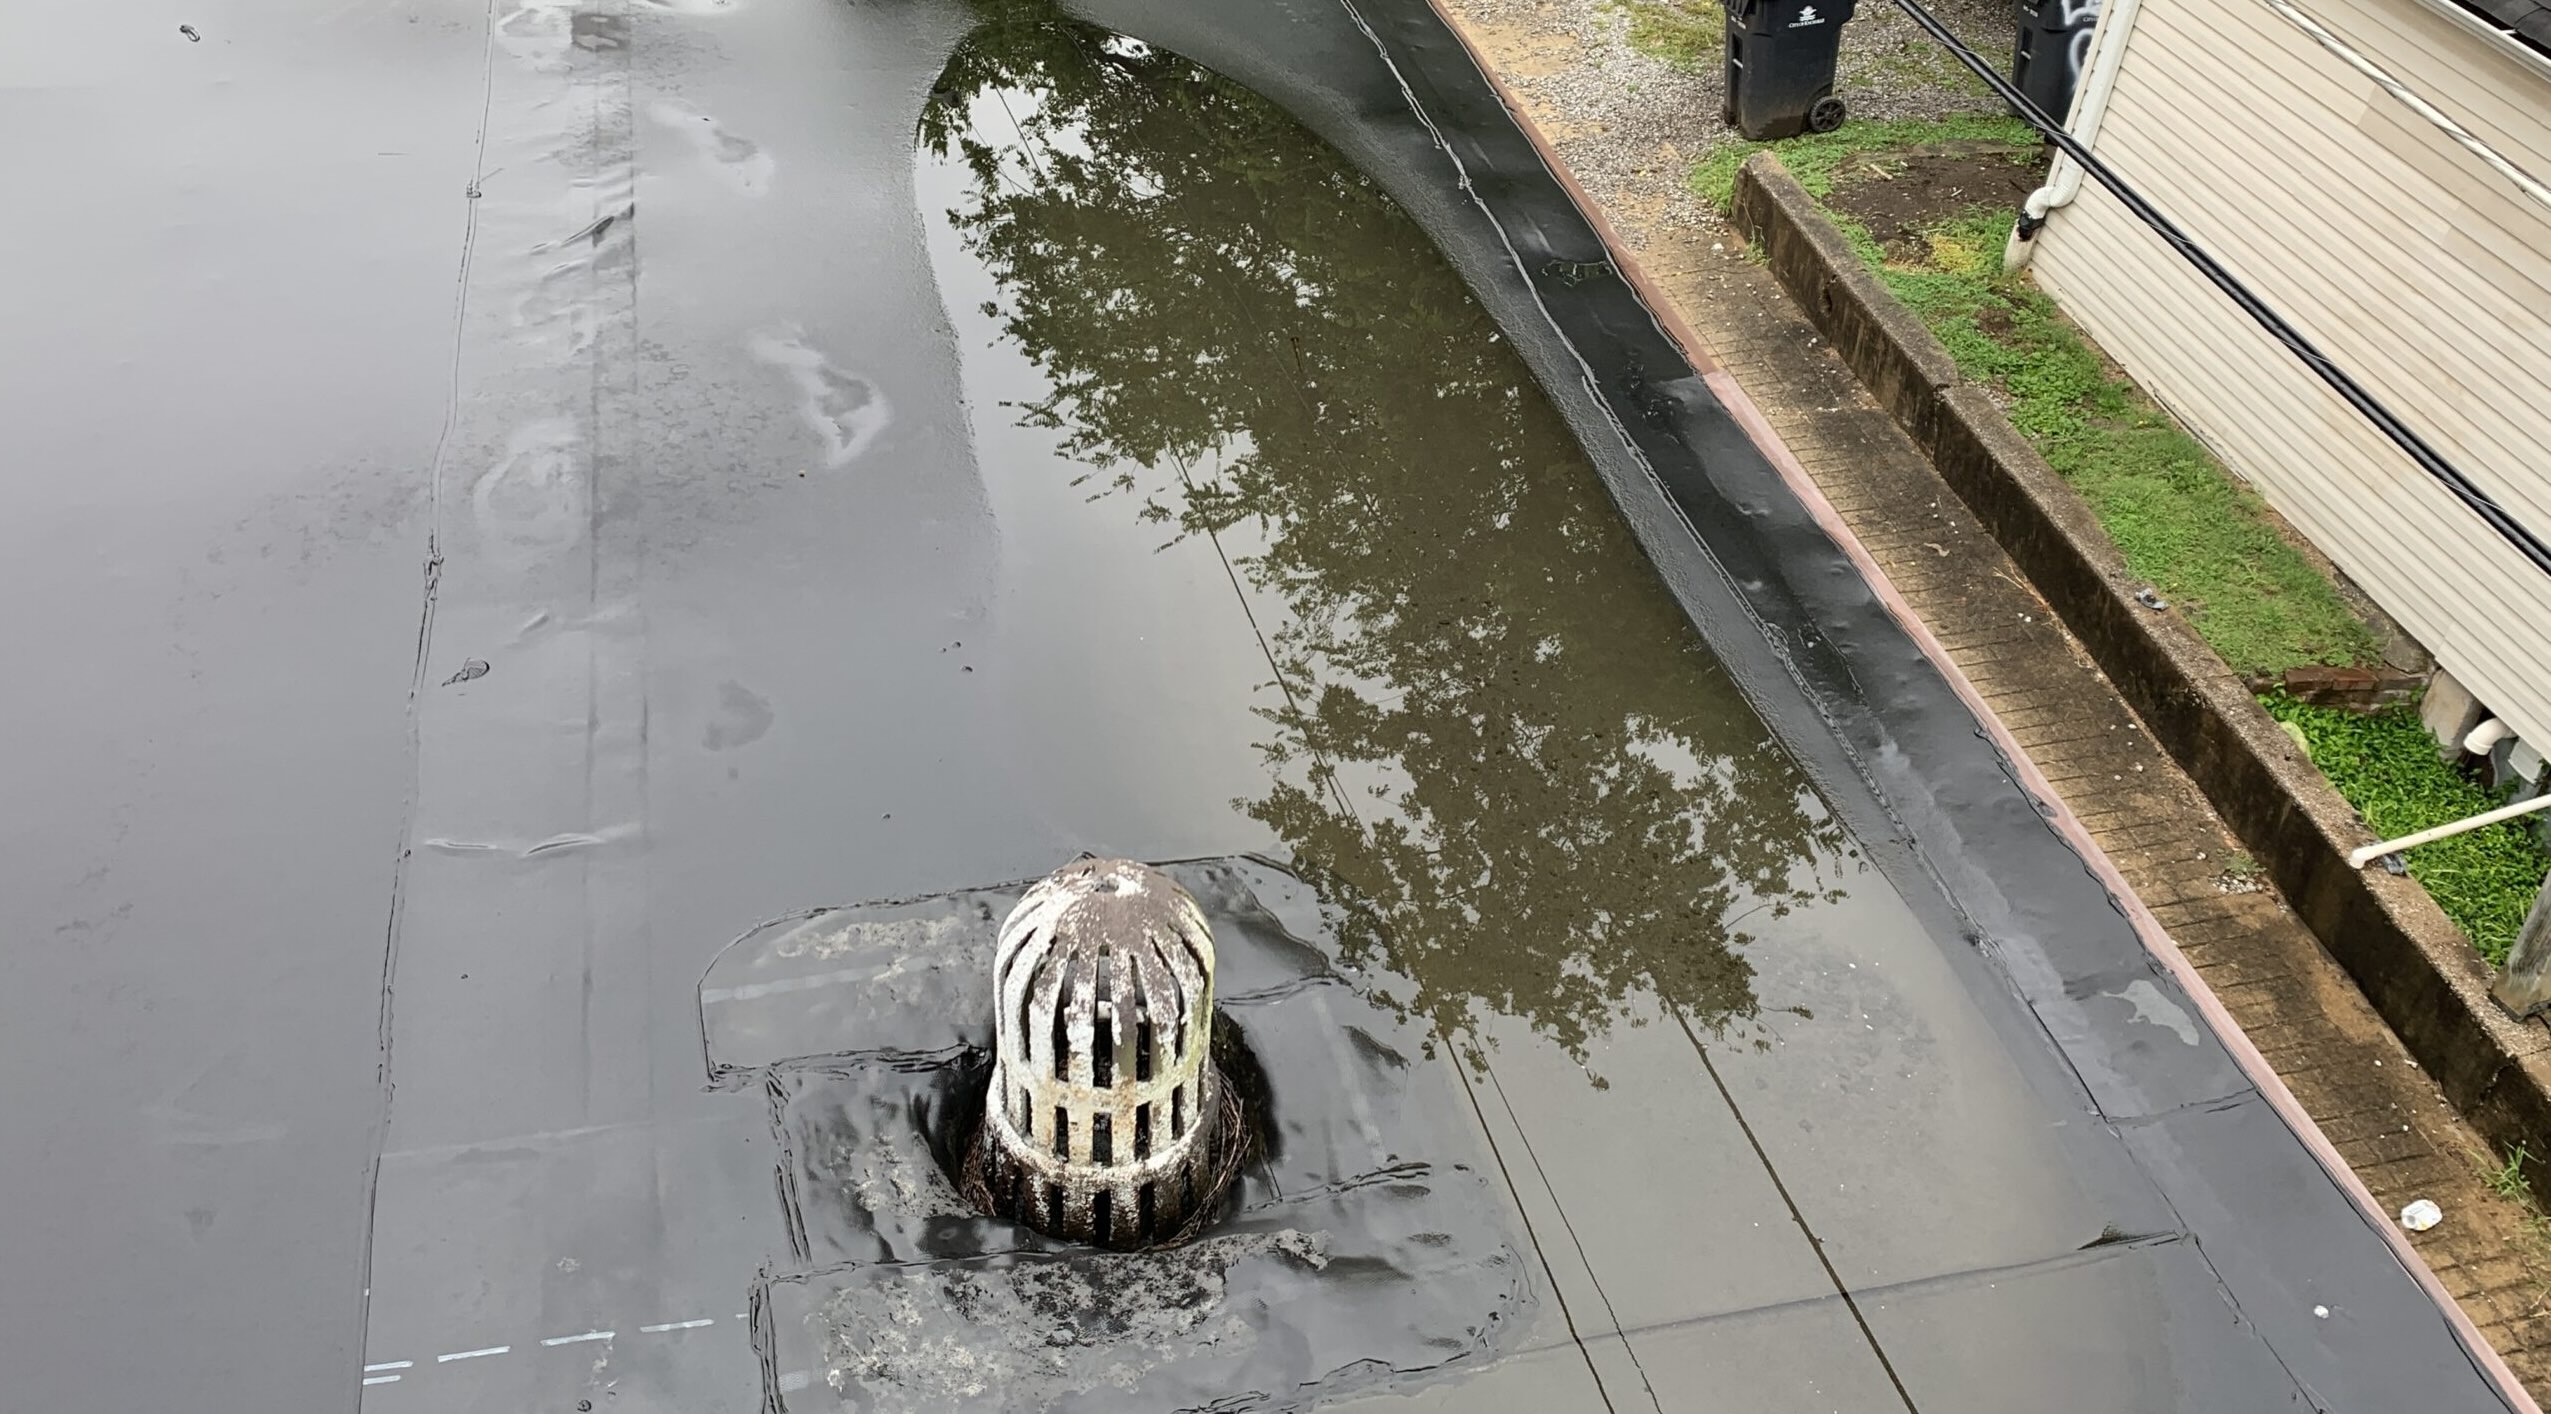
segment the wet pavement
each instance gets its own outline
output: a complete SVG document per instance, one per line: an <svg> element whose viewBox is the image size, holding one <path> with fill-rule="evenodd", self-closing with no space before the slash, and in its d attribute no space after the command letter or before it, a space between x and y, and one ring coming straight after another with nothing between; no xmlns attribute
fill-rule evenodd
<svg viewBox="0 0 2551 1414"><path fill-rule="evenodd" d="M1408 5L1092 6L1090 29L1033 6L765 0L21 14L0 22L0 111L59 135L7 159L44 218L1 223L0 414L13 469L0 565L22 679L6 700L5 955L7 1407L418 1408L724 1410L937 1407L819 1366L843 1306L788 1300L855 1252L810 1237L787 1107L715 1080L720 950L766 920L825 906L1009 884L1088 850L1158 860L1261 854L1294 934L1385 1027L1486 1185L1531 1290L1512 1327L1457 1361L1384 1355L1356 1399L1462 1409L2502 1408L2435 1309L2229 1060L1940 683L1638 308L1429 11ZM1275 1352L1217 1408L1275 1408L1343 1392L1292 1347L1328 1308L1232 1277L1227 1339ZM750 1065L857 1050L799 1039Z"/></svg>

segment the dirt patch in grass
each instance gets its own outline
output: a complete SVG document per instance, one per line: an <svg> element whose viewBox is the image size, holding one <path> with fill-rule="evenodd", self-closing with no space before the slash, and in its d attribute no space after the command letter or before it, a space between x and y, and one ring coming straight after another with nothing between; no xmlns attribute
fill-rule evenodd
<svg viewBox="0 0 2551 1414"><path fill-rule="evenodd" d="M1919 259L1928 250L1922 236L1945 215L1981 206L2015 212L2043 179L2044 167L2038 146L1991 142L1941 144L1915 151L1864 156L1840 165L1825 204L1837 214L1857 221L1892 258ZM1992 332L2008 334L2010 327L2006 318Z"/></svg>
<svg viewBox="0 0 2551 1414"><path fill-rule="evenodd" d="M2008 154L2035 150L2037 134L2025 124L2001 114L1964 113L1938 118L1848 122L1831 133L1805 135L1773 144L1739 140L1723 143L1693 167L1690 183L1696 193L1722 213L1732 203L1737 170L1756 151L1777 150L1784 165L1810 194L1826 200L1866 163L1883 164L1901 153L1928 152L1974 156L1989 152Z"/></svg>

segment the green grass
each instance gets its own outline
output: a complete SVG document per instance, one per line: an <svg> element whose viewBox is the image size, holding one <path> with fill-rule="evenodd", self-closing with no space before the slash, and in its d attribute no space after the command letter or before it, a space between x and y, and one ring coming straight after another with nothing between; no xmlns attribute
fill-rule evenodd
<svg viewBox="0 0 2551 1414"><path fill-rule="evenodd" d="M1624 0L1613 7L1625 13L1627 20L1627 41L1634 50L1687 70L1699 70L1716 61L1722 51L1725 29L1724 11L1717 0Z"/></svg>
<svg viewBox="0 0 2551 1414"><path fill-rule="evenodd" d="M2372 715L2312 706L2273 693L2262 701L2274 717L2301 727L2315 763L2380 838L2394 838L2478 814L2503 803L2504 795L2468 780L2440 759L2436 742L2409 708L2393 708ZM2527 820L2501 823L2404 852L2407 869L2492 965L2502 964L2551 865L2551 856Z"/></svg>
<svg viewBox="0 0 2551 1414"><path fill-rule="evenodd" d="M2241 672L2273 674L2305 664L2368 664L2380 657L2377 641L2314 564L2279 534L2261 501L2128 380L2111 374L2100 356L2025 279L2003 275L2000 259L2014 213L1986 206L1947 218L1926 233L1926 250L1891 257L1856 220L1828 211L1872 269L1939 336L1968 378L2008 394L2012 422L2089 503L2134 573L2174 603L2227 663ZM1939 120L1848 124L1831 134L1802 136L1776 145L1783 163L1810 194L1825 202L1848 170L1897 150L1948 141L2033 142L2033 130L2006 116L1970 115ZM1694 189L1723 209L1731 205L1737 168L1764 144L1729 144L1704 157L1691 174Z"/></svg>
<svg viewBox="0 0 2551 1414"><path fill-rule="evenodd" d="M1854 222L1851 235L1887 286L1941 338L1965 375L2009 394L2011 420L2090 505L2136 575L2174 601L2227 664L2244 673L2276 673L2297 665L2371 663L2380 653L2372 635L2315 565L2279 534L2258 498L2223 469L2206 449L2124 378L2111 374L2098 354L2033 286L2000 272L2012 213L1987 209L1952 218L1927 233L1927 250L1913 260L1889 260Z"/></svg>
<svg viewBox="0 0 2551 1414"><path fill-rule="evenodd" d="M2476 1147L2467 1151L2483 1185L2499 1198L2519 1209L2520 1233L2512 1239L2526 1260L2529 1275L2537 1290L2537 1303L2551 1299L2551 1282L2545 1282L2545 1265L2551 1265L2551 1217L2546 1216L2527 1170L2534 1159L2526 1145L2519 1143L2500 1156Z"/></svg>
<svg viewBox="0 0 2551 1414"><path fill-rule="evenodd" d="M1821 199L1830 195L1835 173L1857 157L1938 142L1980 141L2035 145L2039 140L2034 130L2018 120L1996 115L1969 114L1937 119L1847 122L1832 133L1803 135L1775 143L1729 142L1713 150L1696 165L1689 179L1694 190L1721 211L1732 205L1737 170L1747 158L1760 151L1777 148L1783 163L1807 191Z"/></svg>
<svg viewBox="0 0 2551 1414"><path fill-rule="evenodd" d="M2524 1167L2532 1158L2525 1145L2519 1143L2507 1152L2503 1164L2481 1163L2483 1183L2501 1198L2530 1206L2534 1200L2528 1181L2524 1175Z"/></svg>

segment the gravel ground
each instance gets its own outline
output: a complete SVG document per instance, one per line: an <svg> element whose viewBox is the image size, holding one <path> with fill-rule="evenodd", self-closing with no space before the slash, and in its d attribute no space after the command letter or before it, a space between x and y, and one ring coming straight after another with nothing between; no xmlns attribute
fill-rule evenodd
<svg viewBox="0 0 2551 1414"><path fill-rule="evenodd" d="M1692 194L1682 175L1709 150L1739 137L1721 121L1724 47L1713 39L1688 62L1671 61L1632 46L1633 22L1686 16L1684 22L1724 28L1711 0L1675 5L1659 0L1446 0L1480 41L1588 191L1606 209L1642 217L1627 224L1700 234L1724 228L1720 217ZM1924 118L1959 112L2001 111L1997 100L1888 0L1861 0L1856 17L1844 29L1838 86L1853 120ZM2009 0L1930 0L1930 8L1982 54L2003 57L2012 41L2013 8Z"/></svg>

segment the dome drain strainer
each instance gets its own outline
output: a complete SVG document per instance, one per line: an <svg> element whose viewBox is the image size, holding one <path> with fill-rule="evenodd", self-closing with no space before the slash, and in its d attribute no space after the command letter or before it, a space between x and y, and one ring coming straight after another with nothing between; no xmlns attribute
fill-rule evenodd
<svg viewBox="0 0 2551 1414"><path fill-rule="evenodd" d="M1133 861L1083 859L1031 886L1002 926L994 956L996 1054L982 1126L965 1162L964 1185L976 1206L1065 1239L1124 1250L1178 1242L1196 1233L1217 1212L1244 1150L1238 1098L1214 1062L1214 942L1202 911L1188 891L1163 872Z"/></svg>
<svg viewBox="0 0 2551 1414"><path fill-rule="evenodd" d="M1452 1058L1431 1050L1431 1023L1383 995L1414 984L1372 963L1343 968L1345 911L1270 861L1226 857L1157 865L1201 910L1214 947L1213 992L1149 1014L1212 1018L1212 1074L1241 1121L1212 1137L1235 1174L1175 1226L1156 1208L1153 1246L1138 1253L1037 1235L990 1207L980 1175L996 1046L1036 1059L995 1027L1007 921L1039 880L797 912L752 929L721 953L700 984L702 1037L711 1083L738 1103L767 1107L786 1250L753 1288L753 1348L764 1368L763 1406L774 1411L1037 1409L1069 1414L1178 1409L1305 1409L1466 1374L1512 1349L1565 1338L1539 1303L1529 1242ZM1112 936L1109 988L1088 987L1093 1090L1099 998L1117 1021ZM1111 1243L1139 1242L1139 1220L1119 1226L1120 1189L1108 1181ZM1177 1047L1155 1034L1155 1079L1165 1081ZM1143 1016L1138 952L1126 1009ZM1051 1158L1049 1125L1037 1123L1031 1147Z"/></svg>

